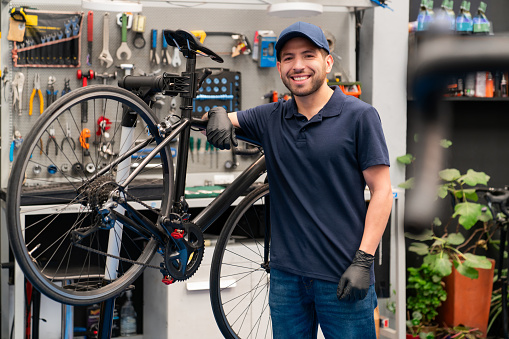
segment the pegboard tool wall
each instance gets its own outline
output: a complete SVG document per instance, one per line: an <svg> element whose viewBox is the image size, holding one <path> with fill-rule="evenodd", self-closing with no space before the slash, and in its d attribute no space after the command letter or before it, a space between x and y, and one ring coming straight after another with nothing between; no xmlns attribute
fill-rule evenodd
<svg viewBox="0 0 509 339"><path fill-rule="evenodd" d="M134 64L133 75L167 72L180 74L185 68L185 60L180 53L182 62L180 68L169 65L154 65L150 63L151 29L157 29L157 54L161 56L162 29L203 30L213 32L232 32L245 34L252 47L255 30L273 30L277 36L286 27L296 21L301 20L316 24L331 33L336 39L334 72L342 71L344 75L355 74L353 43L354 30L351 12L328 12L316 17L291 19L270 17L265 11L258 11L154 7L144 7L142 14L147 18L143 35L146 43L143 49L134 48L133 41L135 34L132 29L127 31L127 44L133 55L129 60L119 60L116 56L116 52L121 43L121 28L116 22L116 13L110 13L109 26L109 51L114 61L111 67L102 66L98 58L103 48L103 22L105 12L94 11L92 66L87 66L87 12L78 5L67 6L60 4L54 6L46 5L17 4L11 3L11 7L23 5L30 5L42 10L69 11L84 11L81 44L81 66L77 68L43 68L13 67L12 60L3 60L4 65L10 65L9 73L12 79L14 73L21 72L25 75L21 116L16 112L12 112L12 100L10 107L11 137L14 129L19 130L22 135L26 135L39 115L38 104L34 103L34 115L28 116L30 94L32 92L35 74L40 74L42 92L46 102L46 89L49 76L56 77L55 89L60 97L65 78L70 79L70 88L75 89L82 86L82 80L77 79L77 69L86 72L91 69L97 74L117 72L119 78L124 76L124 71L118 68L119 64L130 63ZM210 67L220 67L242 73L242 110L267 102L263 95L274 90L283 93L287 91L280 79L276 68L260 68L250 55L242 55L232 58L231 51L236 42L228 36L214 36L208 35L203 43L224 58L225 62L221 65L208 58L198 57L197 68ZM219 167L189 162L189 172L216 171L224 171L223 163L231 157L231 153L223 150L219 155ZM161 119L168 114L171 98L165 98L163 107L154 108ZM243 161L241 156L239 170L252 161L249 159ZM87 83L91 84L103 83L102 79L97 77ZM196 133L195 138L202 137L202 153L205 144L203 135ZM107 84L116 84L116 80L108 79ZM169 46L170 57L173 57L173 48Z"/></svg>

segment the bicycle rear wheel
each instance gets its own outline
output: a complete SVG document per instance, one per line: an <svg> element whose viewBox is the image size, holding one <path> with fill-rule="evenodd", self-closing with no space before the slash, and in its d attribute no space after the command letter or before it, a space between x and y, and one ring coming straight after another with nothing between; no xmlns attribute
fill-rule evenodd
<svg viewBox="0 0 509 339"><path fill-rule="evenodd" d="M147 154L140 151L111 167L107 167L137 144L156 135L155 139L145 150L161 142L157 129L158 119L147 105L135 95L118 87L98 85L75 90L55 101L37 121L20 148L12 168L8 184L7 205L8 232L11 246L20 267L34 286L47 296L61 303L83 305L99 302L117 296L138 277L149 262L158 248L158 243L151 234L118 219L107 223L104 215L113 193ZM173 183L173 164L170 148L165 146L153 161L130 183L128 189L122 192L122 197L129 206L146 210L145 216L155 222L159 213L165 213L169 210ZM137 121L134 127L122 127L123 114ZM114 210L121 215L126 211L119 205ZM152 210L142 203L155 204L161 204ZM134 218L132 214L125 213L126 219ZM99 176L98 170L109 168ZM83 118L86 111L88 119Z"/></svg>
<svg viewBox="0 0 509 339"><path fill-rule="evenodd" d="M221 233L216 245L212 261L210 279L210 294L213 311L217 323L225 338L272 338L272 330L270 314L268 305L269 281L270 226L269 211L269 186L266 184L249 193L234 210L228 219Z"/></svg>

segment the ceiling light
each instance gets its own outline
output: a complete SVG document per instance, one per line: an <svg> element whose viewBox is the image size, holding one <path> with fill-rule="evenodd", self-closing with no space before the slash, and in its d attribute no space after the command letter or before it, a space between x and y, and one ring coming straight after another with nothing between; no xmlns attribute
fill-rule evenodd
<svg viewBox="0 0 509 339"><path fill-rule="evenodd" d="M320 4L308 2L282 2L284 3L271 4L268 8L268 14L275 16L288 18L303 17L318 15L323 13L323 6Z"/></svg>
<svg viewBox="0 0 509 339"><path fill-rule="evenodd" d="M98 11L119 12L133 12L133 13L142 11L142 4L138 2L123 0L82 0L82 8L85 9Z"/></svg>

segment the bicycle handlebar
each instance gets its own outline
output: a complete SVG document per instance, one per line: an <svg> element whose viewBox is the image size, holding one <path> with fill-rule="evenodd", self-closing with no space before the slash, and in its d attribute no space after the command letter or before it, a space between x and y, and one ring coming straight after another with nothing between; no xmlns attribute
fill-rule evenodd
<svg viewBox="0 0 509 339"><path fill-rule="evenodd" d="M498 205L501 211L507 216L509 216L509 211L507 202L509 201L509 188L486 188L482 187L480 188L476 188L476 192L485 192L486 196L486 200L491 203Z"/></svg>

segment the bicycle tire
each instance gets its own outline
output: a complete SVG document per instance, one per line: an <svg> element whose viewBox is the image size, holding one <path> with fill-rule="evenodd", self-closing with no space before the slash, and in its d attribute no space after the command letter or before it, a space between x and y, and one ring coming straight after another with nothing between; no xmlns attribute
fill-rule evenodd
<svg viewBox="0 0 509 339"><path fill-rule="evenodd" d="M248 194L232 212L221 232L215 247L211 266L210 279L210 295L213 312L216 322L224 337L229 339L248 338L272 338L272 331L270 313L268 305L268 296L270 285L269 268L270 236L269 185L265 184Z"/></svg>
<svg viewBox="0 0 509 339"><path fill-rule="evenodd" d="M76 305L85 305L99 302L115 297L133 283L153 257L158 247L157 241L148 234L138 232L117 222L109 231L95 207L104 203L109 192L116 187L142 158L131 156L130 164L122 162L91 181L93 174L86 171L109 165L133 145L137 139L147 138L147 131L156 137L154 143L158 144L161 140L157 130L158 119L150 108L139 98L130 92L114 86L96 85L74 90L54 102L38 119L17 153L8 183L7 204L8 235L16 260L26 276L36 288L50 298L61 303ZM142 201L162 201L158 211L165 213L169 210L173 185L173 164L169 147L164 147L151 167L142 171L130 184L125 198L130 203L137 203L135 199ZM85 150L78 141L74 150L70 142L52 144L51 148L40 147L40 142L53 128L58 141L67 134L68 126L75 137L87 126L100 147L93 148L93 141L89 140L89 158L85 154ZM120 124L124 106L136 114L137 126L128 131ZM25 206L26 199L37 206L29 213L37 215L32 219L20 217L21 206ZM101 253L108 251L108 239L117 239L118 259ZM80 121L79 116L85 101L92 120L86 123ZM76 232L91 232L79 243L86 248L76 246ZM103 118L103 129L96 122L101 116L109 119L110 126ZM91 165L82 168L87 160ZM69 168L69 161L77 165ZM79 190L79 186L87 188Z"/></svg>

